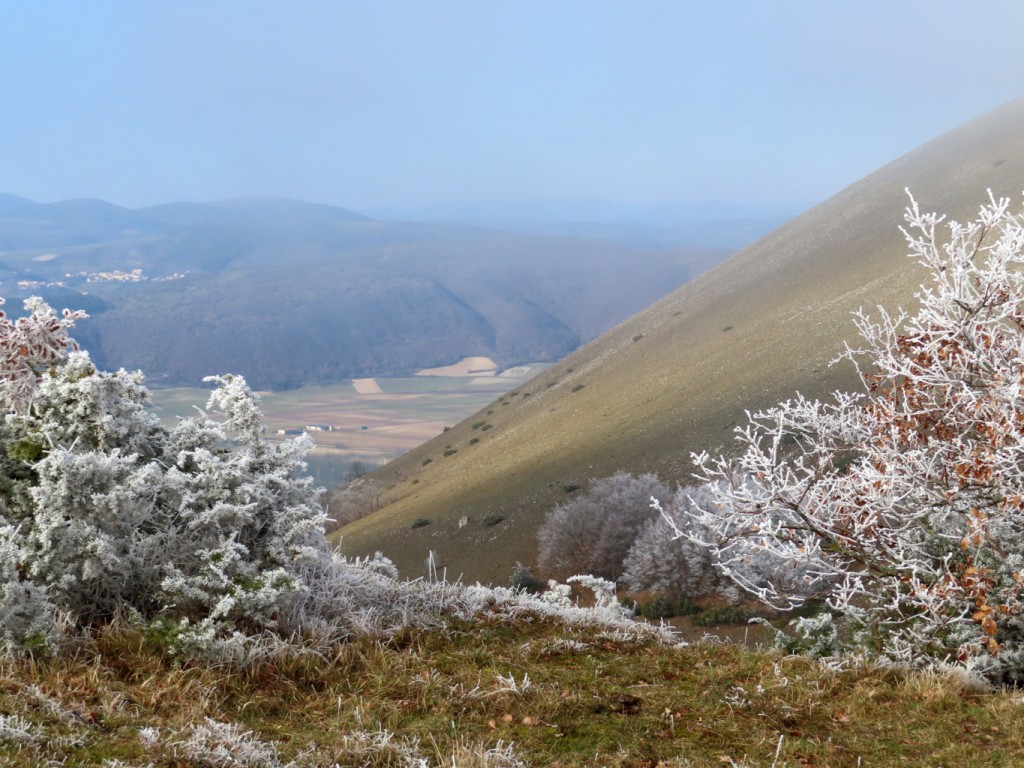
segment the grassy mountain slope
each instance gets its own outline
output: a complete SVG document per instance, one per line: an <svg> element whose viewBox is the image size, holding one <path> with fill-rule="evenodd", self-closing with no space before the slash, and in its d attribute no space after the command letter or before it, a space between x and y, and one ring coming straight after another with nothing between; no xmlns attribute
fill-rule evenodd
<svg viewBox="0 0 1024 768"><path fill-rule="evenodd" d="M911 305L922 272L908 257L899 227L910 187L923 208L969 219L990 188L998 195L1019 195L1024 183L1024 100L1018 100L968 123L902 157L834 196L630 319L476 415L381 470L378 476L393 486L385 509L340 531L346 553L385 551L409 575L421 574L428 549L435 551L438 564L472 579L505 583L516 560L531 563L536 555L535 532L546 511L567 497L567 489L620 469L657 472L666 478L685 480L690 472L689 452L726 447L746 408L757 409L800 392L820 396L855 384L852 369L828 364L855 335L850 313L860 307Z"/></svg>

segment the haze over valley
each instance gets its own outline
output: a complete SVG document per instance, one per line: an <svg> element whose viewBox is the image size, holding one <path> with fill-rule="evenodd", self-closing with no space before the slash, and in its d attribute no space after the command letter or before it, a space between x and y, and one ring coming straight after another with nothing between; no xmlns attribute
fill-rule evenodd
<svg viewBox="0 0 1024 768"><path fill-rule="evenodd" d="M37 293L57 305L86 309L90 314L79 335L100 366L146 369L154 386L199 385L203 377L228 370L245 376L258 389L287 389L373 376L403 376L475 356L491 357L501 368L559 359L729 254L724 247L688 246L685 239L655 246L604 239L525 234L451 222L384 222L331 206L277 199L245 199L206 204L178 203L130 211L95 199L39 204L9 194L0 198L0 293L12 299ZM740 226L728 221L697 222L704 239L741 242L766 223L750 220Z"/></svg>

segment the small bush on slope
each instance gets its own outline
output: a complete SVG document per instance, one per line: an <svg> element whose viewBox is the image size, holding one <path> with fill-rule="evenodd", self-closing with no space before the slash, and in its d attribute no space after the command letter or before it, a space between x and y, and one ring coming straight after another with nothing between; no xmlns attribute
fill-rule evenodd
<svg viewBox="0 0 1024 768"><path fill-rule="evenodd" d="M381 482L362 476L355 478L335 493L332 498L331 509L333 519L327 522L330 530L336 530L350 523L374 513L383 506L382 498L385 488Z"/></svg>
<svg viewBox="0 0 1024 768"><path fill-rule="evenodd" d="M837 393L830 404L798 398L751 417L750 424L737 430L742 453L736 459L695 456L720 508L695 514L726 573L755 594L780 608L801 604L807 594L792 594L783 583L754 584L744 577L743 562L761 553L816 574L829 586L822 591L856 647L902 663L927 664L953 659L1003 681L1024 682L1024 222L1008 210L1008 200L991 200L969 224L950 223L947 238L940 235L941 216L921 213L913 202L906 214L910 252L931 272L931 281L919 291L920 308L915 316L879 310L879 319L856 315L864 346L843 355L860 367L864 393Z"/></svg>
<svg viewBox="0 0 1024 768"><path fill-rule="evenodd" d="M677 539L673 532L689 527L695 507L704 507L714 504L708 488L679 488L669 502L663 506L663 514L672 518L673 526L661 515L647 520L626 556L621 582L626 589L633 593L652 592L673 601L685 599L695 600L719 591L723 585L709 549L688 539Z"/></svg>
<svg viewBox="0 0 1024 768"><path fill-rule="evenodd" d="M667 487L654 475L635 476L620 471L611 477L594 480L586 493L558 506L548 514L538 533L538 566L544 573L559 578L584 573L615 580L622 574L624 560L644 524L657 515L650 507L651 496L666 500L670 496Z"/></svg>

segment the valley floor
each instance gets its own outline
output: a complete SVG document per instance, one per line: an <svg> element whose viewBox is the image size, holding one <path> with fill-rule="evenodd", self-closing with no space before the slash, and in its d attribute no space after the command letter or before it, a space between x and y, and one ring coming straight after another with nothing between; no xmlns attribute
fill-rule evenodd
<svg viewBox="0 0 1024 768"><path fill-rule="evenodd" d="M331 386L303 388L289 391L259 393L270 437L288 437L281 432L308 432L317 446L309 456L310 470L318 484L331 489L340 485L353 460L362 462L371 469L418 446L479 410L544 369L544 363L515 367L500 375L458 375L360 379ZM180 417L191 415L206 402L210 391L196 388L164 388L151 391L154 408L165 422L172 425Z"/></svg>

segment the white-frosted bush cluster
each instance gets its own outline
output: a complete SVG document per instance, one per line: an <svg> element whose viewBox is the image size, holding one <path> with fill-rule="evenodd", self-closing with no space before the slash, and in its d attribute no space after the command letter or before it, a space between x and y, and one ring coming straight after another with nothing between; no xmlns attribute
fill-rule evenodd
<svg viewBox="0 0 1024 768"><path fill-rule="evenodd" d="M538 533L539 548L538 566L546 574L562 578L575 574L589 574L616 581L623 573L623 563L638 534L646 522L657 516L650 506L651 496L664 500L670 496L669 490L656 476L649 474L634 476L623 471L609 477L594 480L586 492L558 506L548 514Z"/></svg>
<svg viewBox="0 0 1024 768"><path fill-rule="evenodd" d="M556 619L570 626L582 626L618 632L633 638L646 638L675 643L674 636L655 627L631 621L632 612L617 601L614 583L592 576L571 577L568 584L552 582L546 592L536 595L509 588L425 580L405 581L396 579L394 567L382 556L366 560L347 560L336 553L330 560L303 574L305 589L290 600L278 618L280 630L302 636L307 646L322 647L356 636L387 636L409 627L437 627L452 619L475 620L485 615L491 620L502 618L514 621L537 616ZM593 592L592 604L581 608L572 598L572 583Z"/></svg>
<svg viewBox="0 0 1024 768"><path fill-rule="evenodd" d="M620 581L627 590L634 593L651 592L673 600L694 599L713 593L721 587L721 578L708 547L694 541L701 533L696 522L696 510L714 510L714 500L708 487L679 488L669 502L661 506L662 514L647 521L631 547L624 563L624 571ZM686 531L689 537L678 537L677 531Z"/></svg>
<svg viewBox="0 0 1024 768"><path fill-rule="evenodd" d="M593 482L587 493L555 508L547 517L539 532L539 567L552 574L583 573L614 579L633 594L650 593L672 600L695 600L724 591L735 592L732 582L723 576L709 542L713 535L702 518L716 514L717 496L710 484L678 488L673 494L654 474L635 476L622 472ZM796 568L769 553L747 549L733 566L752 584L763 585L785 577L800 594L808 594L819 588L816 578L808 576L806 569ZM553 601L561 597L551 589L546 596Z"/></svg>
<svg viewBox="0 0 1024 768"><path fill-rule="evenodd" d="M30 646L49 637L55 610L66 612L83 626L130 609L146 617L214 623L219 627L271 627L290 596L304 588L298 571L327 557L323 537L323 514L310 480L300 475L309 442L303 439L276 445L265 442L258 400L240 377L217 378L207 408L218 408L225 418L218 422L204 412L167 429L146 406L147 396L141 373L97 371L85 352L75 351L65 332L79 313L66 313L62 322L41 300L26 301L29 317L0 325L0 352L15 344L17 365L0 377L10 385L0 393L7 416L0 428L0 556L0 641L9 648Z"/></svg>

